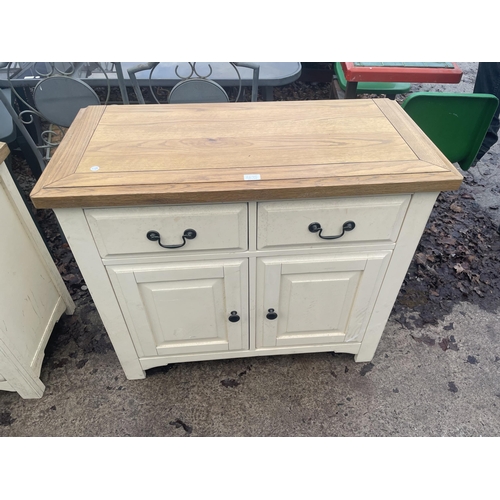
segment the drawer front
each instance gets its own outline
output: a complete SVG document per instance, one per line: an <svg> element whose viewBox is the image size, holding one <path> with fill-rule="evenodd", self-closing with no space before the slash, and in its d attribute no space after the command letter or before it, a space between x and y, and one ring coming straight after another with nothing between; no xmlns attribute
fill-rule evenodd
<svg viewBox="0 0 500 500"><path fill-rule="evenodd" d="M248 248L247 225L247 204L242 203L222 205L168 206L128 208L90 209L84 211L101 257L109 257L126 254L162 254L169 255L177 253L226 250L243 251ZM189 229L194 230L197 235L191 239L184 237L185 231ZM150 240L147 236L152 230L159 234L159 240ZM165 248L159 245L173 246L178 248Z"/></svg>
<svg viewBox="0 0 500 500"><path fill-rule="evenodd" d="M355 242L374 242L391 243L396 241L410 200L411 195L398 195L396 196L358 197L280 202L263 202L258 204L258 249L264 249L289 246L310 247L329 245L342 245ZM311 232L309 226L314 223L321 225L321 231ZM354 228L350 230L343 230L344 223L354 221ZM334 239L323 239L331 236L339 236Z"/></svg>

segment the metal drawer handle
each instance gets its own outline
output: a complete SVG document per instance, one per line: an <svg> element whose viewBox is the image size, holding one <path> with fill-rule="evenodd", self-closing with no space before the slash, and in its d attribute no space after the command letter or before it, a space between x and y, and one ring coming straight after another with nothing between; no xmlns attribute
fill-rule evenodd
<svg viewBox="0 0 500 500"><path fill-rule="evenodd" d="M311 223L308 227L309 231L314 233L318 232L319 237L323 239L331 240L333 239L337 239L343 236L346 231L352 231L355 227L355 223L352 221L346 221L343 225L343 230L340 235L330 236L322 236L322 229L320 223L316 222Z"/></svg>
<svg viewBox="0 0 500 500"><path fill-rule="evenodd" d="M186 229L182 235L183 243L176 245L163 245L160 240L161 238L159 232L153 230L148 232L146 236L148 240L153 241L157 241L160 246L164 248L173 249L183 247L186 243L187 239L191 240L195 238L197 234L195 230L191 229Z"/></svg>

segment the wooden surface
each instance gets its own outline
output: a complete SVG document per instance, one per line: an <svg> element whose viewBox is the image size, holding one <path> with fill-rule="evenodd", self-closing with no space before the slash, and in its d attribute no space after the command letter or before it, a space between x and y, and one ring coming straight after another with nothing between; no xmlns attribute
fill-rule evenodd
<svg viewBox="0 0 500 500"><path fill-rule="evenodd" d="M30 195L37 208L82 207L259 200L451 190L459 188L462 177L420 130L396 102L384 99L331 100L313 101L164 105L105 106L89 107L81 111ZM261 180L245 180L245 175L259 175Z"/></svg>
<svg viewBox="0 0 500 500"><path fill-rule="evenodd" d="M1 163L6 159L10 152L8 147L6 143L0 142L0 163Z"/></svg>

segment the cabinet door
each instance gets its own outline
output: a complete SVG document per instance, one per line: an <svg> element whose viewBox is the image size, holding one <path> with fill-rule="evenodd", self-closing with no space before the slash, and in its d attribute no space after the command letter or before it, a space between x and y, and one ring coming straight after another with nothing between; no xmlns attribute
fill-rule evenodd
<svg viewBox="0 0 500 500"><path fill-rule="evenodd" d="M390 251L345 254L296 257L266 258L258 259L256 319L257 347L303 346L345 342L361 342L381 283L391 255Z"/></svg>
<svg viewBox="0 0 500 500"><path fill-rule="evenodd" d="M140 357L149 356L199 353L245 349L249 348L248 333L248 265L247 260L227 260L223 261L187 262L171 264L116 266L108 266L108 273L112 282L121 308Z"/></svg>

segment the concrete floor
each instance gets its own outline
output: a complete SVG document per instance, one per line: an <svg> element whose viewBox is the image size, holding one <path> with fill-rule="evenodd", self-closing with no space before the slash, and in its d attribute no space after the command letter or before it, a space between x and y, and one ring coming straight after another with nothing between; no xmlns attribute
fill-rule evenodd
<svg viewBox="0 0 500 500"><path fill-rule="evenodd" d="M485 312L467 303L458 303L450 315L436 326L428 326L417 332L408 330L391 317L373 362L356 364L352 355L331 353L278 356L180 364L149 370L146 380L128 381L124 375L95 310L88 305L73 318L66 318L57 326L42 369L41 377L47 388L40 400L23 400L15 393L0 393L0 436L500 436L500 340L497 314ZM90 325L82 339L71 335L71 322L76 319ZM440 347L439 340L449 337L453 345L445 351ZM435 340L435 342L417 342L411 334Z"/></svg>
<svg viewBox="0 0 500 500"><path fill-rule="evenodd" d="M436 325L425 326L417 332L409 330L391 316L374 359L371 363L356 364L352 355L328 353L278 356L180 364L149 370L145 380L127 381L95 309L89 301L78 304L74 317L63 317L56 327L47 348L41 376L46 388L43 398L36 400L23 400L16 393L0 392L0 436L499 436L500 431L500 326L497 313L485 311L469 303L457 303L450 314ZM498 204L498 144L471 176L489 176L489 187L471 186L488 216L499 223L500 215L492 203ZM468 63L463 90L468 92L473 80L474 63ZM451 341L445 351L439 343L446 337ZM415 335L429 340L425 342L415 340Z"/></svg>

